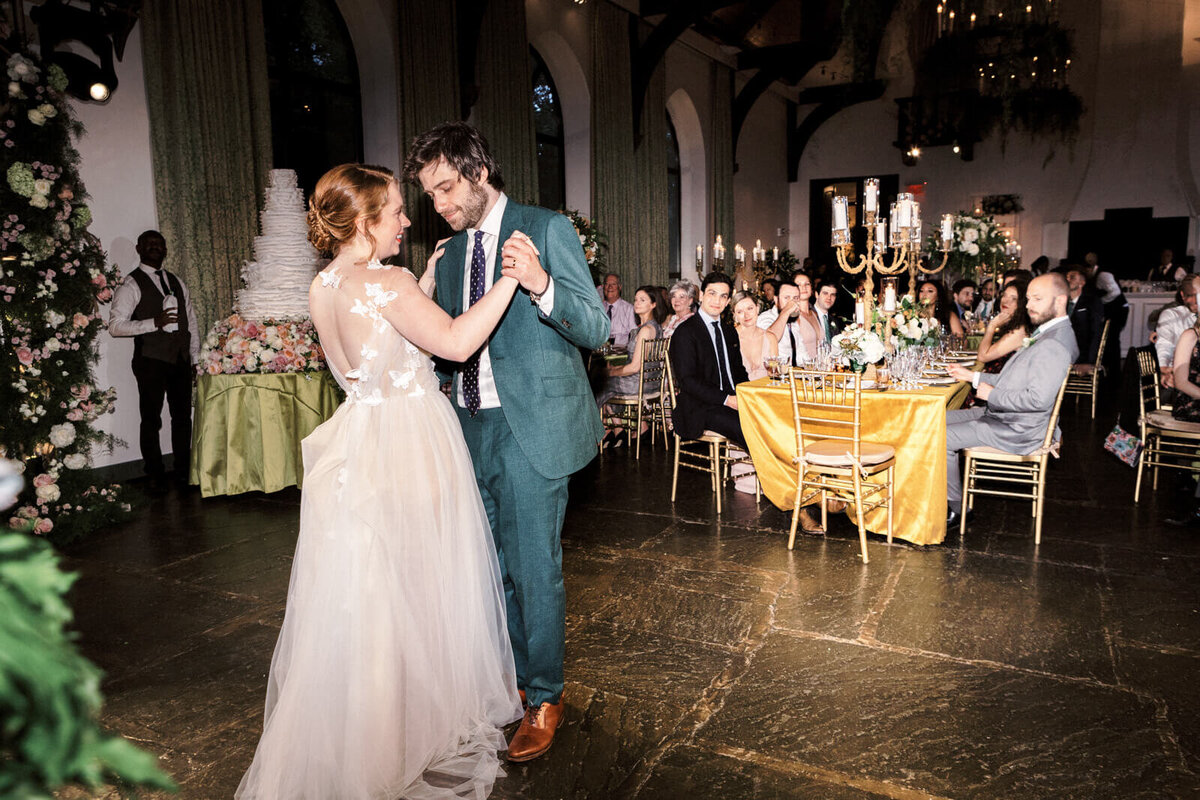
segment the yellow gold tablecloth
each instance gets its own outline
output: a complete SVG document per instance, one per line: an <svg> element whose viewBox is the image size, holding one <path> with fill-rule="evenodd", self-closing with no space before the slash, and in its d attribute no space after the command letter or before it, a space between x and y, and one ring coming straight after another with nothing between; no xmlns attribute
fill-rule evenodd
<svg viewBox="0 0 1200 800"><path fill-rule="evenodd" d="M198 380L194 421L190 483L199 485L203 496L237 494L249 491L273 492L292 485L301 486L303 475L301 441L314 429L334 413L342 401L342 395L330 372L312 373L203 375Z"/></svg>
<svg viewBox="0 0 1200 800"><path fill-rule="evenodd" d="M862 440L896 447L894 536L920 545L940 543L945 537L946 495L945 410L961 407L970 386L967 382L950 386L928 387L918 391L889 390L885 392L870 390L862 392ZM740 423L764 494L779 508L790 512L795 498L796 471L792 461L795 450L795 433L790 395L787 385L771 386L767 378L737 385ZM866 529L886 534L886 513L880 508L865 515Z"/></svg>

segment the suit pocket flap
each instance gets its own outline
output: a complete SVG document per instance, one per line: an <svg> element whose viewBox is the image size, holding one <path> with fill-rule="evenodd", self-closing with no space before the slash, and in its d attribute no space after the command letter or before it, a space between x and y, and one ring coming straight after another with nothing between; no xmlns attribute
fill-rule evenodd
<svg viewBox="0 0 1200 800"><path fill-rule="evenodd" d="M578 380L573 376L548 376L543 378L544 394L549 397L558 397L569 396L579 394Z"/></svg>

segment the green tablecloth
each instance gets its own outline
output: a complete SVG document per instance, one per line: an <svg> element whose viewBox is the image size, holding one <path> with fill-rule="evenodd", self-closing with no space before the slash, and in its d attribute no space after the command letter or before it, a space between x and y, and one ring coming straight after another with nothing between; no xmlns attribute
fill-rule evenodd
<svg viewBox="0 0 1200 800"><path fill-rule="evenodd" d="M190 483L199 485L203 497L252 491L273 492L292 485L301 486L303 475L301 441L314 429L334 413L342 401L342 395L330 372L313 373L204 375L198 379L194 421Z"/></svg>

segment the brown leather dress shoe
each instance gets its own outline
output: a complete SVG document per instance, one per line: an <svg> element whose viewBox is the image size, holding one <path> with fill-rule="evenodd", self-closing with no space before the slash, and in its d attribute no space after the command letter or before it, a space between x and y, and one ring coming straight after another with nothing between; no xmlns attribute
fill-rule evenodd
<svg viewBox="0 0 1200 800"><path fill-rule="evenodd" d="M806 533L810 533L819 534L824 533L824 529L816 518L815 519L806 507L800 510L799 520L801 529Z"/></svg>
<svg viewBox="0 0 1200 800"><path fill-rule="evenodd" d="M508 747L507 760L514 762L522 762L534 759L545 753L550 748L557 729L562 724L566 705L560 700L558 704L542 703L539 707L528 707L519 727Z"/></svg>
<svg viewBox="0 0 1200 800"><path fill-rule="evenodd" d="M847 506L846 502L842 500L833 498L827 498L825 502L825 507L828 513L840 513L845 511Z"/></svg>

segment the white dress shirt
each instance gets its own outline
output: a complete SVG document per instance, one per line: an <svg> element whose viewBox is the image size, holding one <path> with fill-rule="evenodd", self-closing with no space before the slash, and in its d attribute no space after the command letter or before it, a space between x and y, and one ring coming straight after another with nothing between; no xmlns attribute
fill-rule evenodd
<svg viewBox="0 0 1200 800"><path fill-rule="evenodd" d="M818 332L821 341L828 344L830 341L831 337L827 335L827 329L830 318L830 313L818 306L814 306L814 310L818 318L818 323L819 327Z"/></svg>
<svg viewBox="0 0 1200 800"><path fill-rule="evenodd" d="M717 332L713 327L713 323L720 321L706 314L702 309L697 312L704 322L706 329L713 344L714 356L718 358L718 366L721 362L719 351L724 355L725 373L725 380L730 387L734 386L731 368L730 355L723 335L718 337ZM736 393L729 387L726 394L732 395ZM738 358L742 357L739 349Z"/></svg>
<svg viewBox="0 0 1200 800"><path fill-rule="evenodd" d="M978 317L989 317L993 316L995 307L995 297L991 300L980 300L975 310L975 315Z"/></svg>
<svg viewBox="0 0 1200 800"><path fill-rule="evenodd" d="M1098 271L1095 276L1095 284L1097 289L1100 293L1102 303L1107 304L1111 302L1118 297L1121 293L1120 287L1112 273L1105 271Z"/></svg>
<svg viewBox="0 0 1200 800"><path fill-rule="evenodd" d="M484 284L484 295L492 288L497 254L502 247L499 238L503 216L507 206L508 198L502 191L496 203L477 229L468 228L462 292L464 311L470 307L470 291L471 271L476 229L483 232L483 246L485 255ZM480 354L478 379L479 385L480 408L497 408L501 406L490 361L489 346L485 343ZM552 313L554 297L554 282L550 279L538 305L539 310L548 317ZM462 407L467 408L460 379L456 402Z"/></svg>
<svg viewBox="0 0 1200 800"><path fill-rule="evenodd" d="M792 359L792 339L793 337L797 348L797 364L799 359L815 354L808 354L803 340L800 334L798 319L789 321L786 325L778 343L778 355L787 359L790 363ZM780 313L776 306L760 314L756 323L757 327L767 331L777 320ZM823 329L817 333L823 338ZM792 337L787 336L790 331Z"/></svg>
<svg viewBox="0 0 1200 800"><path fill-rule="evenodd" d="M631 332L636 329L638 325L632 304L619 297L616 302L610 304L604 297L601 290L601 299L604 312L611 319L611 336L615 345L620 346L626 346Z"/></svg>
<svg viewBox="0 0 1200 800"><path fill-rule="evenodd" d="M130 274L115 291L110 313L108 328L110 334L115 337L131 337L154 332L158 329L153 319L133 320L132 315L142 298L140 286ZM179 280L183 292L182 305L186 316L190 339L189 345L192 363L198 363L200 350L200 334L198 330L195 313L186 284ZM145 272L156 286L160 285L159 271L145 264L139 264L139 269Z"/></svg>
<svg viewBox="0 0 1200 800"><path fill-rule="evenodd" d="M1155 345L1160 367L1165 370L1173 367L1176 344L1181 334L1196 323L1197 315L1191 312L1185 304L1167 308L1160 314L1157 329L1157 339Z"/></svg>

